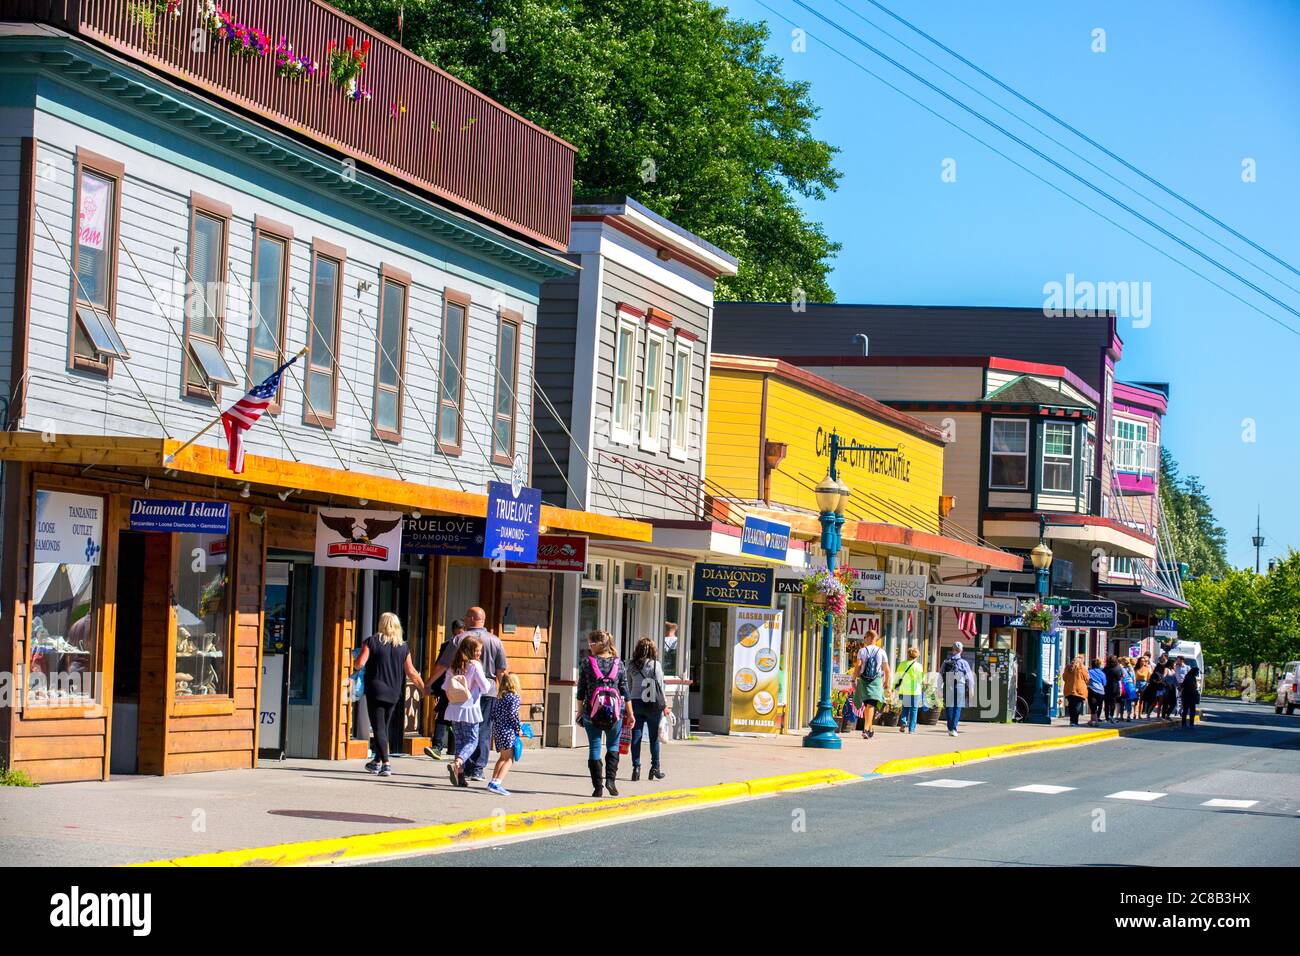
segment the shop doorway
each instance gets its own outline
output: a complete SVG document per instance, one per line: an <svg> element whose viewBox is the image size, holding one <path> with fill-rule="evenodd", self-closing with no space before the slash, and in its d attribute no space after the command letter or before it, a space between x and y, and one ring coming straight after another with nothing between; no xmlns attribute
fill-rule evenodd
<svg viewBox="0 0 1300 956"><path fill-rule="evenodd" d="M387 611L395 612L401 622L411 658L418 670L424 671L426 632L426 577L423 557L407 556L398 571L376 571L374 579L374 596L369 634L377 632L379 615ZM421 733L421 699L417 688L411 684L406 684L402 707L394 711L392 725L389 729L390 750L403 753L403 738L408 735L417 736Z"/></svg>
<svg viewBox="0 0 1300 956"><path fill-rule="evenodd" d="M448 569L445 607L443 613L443 621L446 637L450 637L452 633L452 623L456 620L463 620L466 611L471 607L480 605L480 585L481 569L474 565L450 564Z"/></svg>
<svg viewBox="0 0 1300 956"><path fill-rule="evenodd" d="M692 670L695 680L691 687L690 702L690 718L703 730L722 733L727 731L728 697L730 682L728 674L730 643L727 633L729 611L728 607L695 604L692 616Z"/></svg>
<svg viewBox="0 0 1300 956"><path fill-rule="evenodd" d="M297 757L314 758L318 756L320 731L319 727L320 613L318 597L321 576L308 555L276 553L268 555L265 574L262 655L262 677L259 701L259 756L269 758Z"/></svg>
<svg viewBox="0 0 1300 956"><path fill-rule="evenodd" d="M139 772L139 722L143 644L143 627L144 571L146 535L140 532L121 532L118 544L118 575L111 717L112 731L110 754L110 775L135 774Z"/></svg>

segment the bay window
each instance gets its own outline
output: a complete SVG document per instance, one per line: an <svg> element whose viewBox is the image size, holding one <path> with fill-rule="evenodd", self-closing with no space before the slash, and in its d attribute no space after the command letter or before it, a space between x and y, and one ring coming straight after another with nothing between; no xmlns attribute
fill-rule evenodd
<svg viewBox="0 0 1300 956"><path fill-rule="evenodd" d="M990 469L989 486L995 488L1027 489L1028 485L1028 449L1029 421L1021 419L992 419L990 431Z"/></svg>
<svg viewBox="0 0 1300 956"><path fill-rule="evenodd" d="M1048 423L1044 425L1043 437L1042 490L1050 492L1074 493L1075 442L1075 426L1061 423Z"/></svg>

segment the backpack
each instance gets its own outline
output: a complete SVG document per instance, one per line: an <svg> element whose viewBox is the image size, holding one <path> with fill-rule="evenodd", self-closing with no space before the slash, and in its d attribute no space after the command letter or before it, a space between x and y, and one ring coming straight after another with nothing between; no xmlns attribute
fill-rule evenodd
<svg viewBox="0 0 1300 956"><path fill-rule="evenodd" d="M880 661L884 653L877 650L876 653L868 653L866 657L863 661L863 665L860 673L860 679L867 681L869 683L875 680L880 674Z"/></svg>
<svg viewBox="0 0 1300 956"><path fill-rule="evenodd" d="M617 684L619 660L615 658L608 675L602 674L594 656L587 658L594 673L595 685L589 699L588 722L596 729L604 731L613 728L620 721L621 702Z"/></svg>
<svg viewBox="0 0 1300 956"><path fill-rule="evenodd" d="M470 700L470 694L466 672L461 674L449 674L444 682L443 692L450 703L464 703Z"/></svg>

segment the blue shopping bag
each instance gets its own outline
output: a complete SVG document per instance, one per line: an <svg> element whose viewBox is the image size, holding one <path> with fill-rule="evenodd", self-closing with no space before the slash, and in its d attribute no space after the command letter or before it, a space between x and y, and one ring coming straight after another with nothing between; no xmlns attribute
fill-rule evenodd
<svg viewBox="0 0 1300 956"><path fill-rule="evenodd" d="M516 735L513 745L513 760L518 763L522 758L524 749L522 736Z"/></svg>

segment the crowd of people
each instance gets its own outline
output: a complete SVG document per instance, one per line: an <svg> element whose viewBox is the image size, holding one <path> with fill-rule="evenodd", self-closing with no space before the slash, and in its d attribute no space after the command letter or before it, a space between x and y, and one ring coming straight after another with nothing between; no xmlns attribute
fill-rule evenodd
<svg viewBox="0 0 1300 956"><path fill-rule="evenodd" d="M873 739L876 713L885 705L887 687L898 697L900 707L899 732L915 734L919 714L925 705L924 669L918 648L913 646L908 649L906 659L898 664L897 675L893 673L878 632L872 630L866 634L852 672L854 689L849 710L854 714L861 713L863 722L862 738ZM973 670L963 656L963 644L955 641L939 670L939 698L944 707L948 734L957 738L962 709L975 699L975 680Z"/></svg>
<svg viewBox="0 0 1300 956"><path fill-rule="evenodd" d="M1082 653L1064 667L1062 676L1063 691L1071 726L1078 726L1085 702L1090 713L1087 726L1154 719L1168 720L1176 713L1180 715L1182 727L1194 727L1200 698L1199 667L1181 656L1171 659L1163 652L1154 663L1147 654L1136 658L1111 655L1104 660L1095 657L1089 667Z"/></svg>
<svg viewBox="0 0 1300 956"><path fill-rule="evenodd" d="M486 629L484 609L472 606L463 621L455 620L427 681L416 670L396 614L381 613L375 633L363 642L355 662L361 674L367 713L373 733L373 758L364 765L367 771L385 778L393 775L388 732L408 678L424 696L436 696L433 742L424 753L433 760L446 761L451 786L462 788L484 779L492 746L499 754L486 789L502 797L511 795L503 783L521 752L524 729L519 717L521 687L518 677L510 671L505 647L499 637ZM640 781L642 745L647 738L650 756L649 780L665 779L661 761L661 724L671 713L656 642L649 637L639 640L631 661L625 664L616 654L616 641L608 631L597 629L588 636L589 653L579 671L576 717L588 737L588 764L595 797L618 796L617 779L624 736L630 737L628 751L632 761L631 781Z"/></svg>

